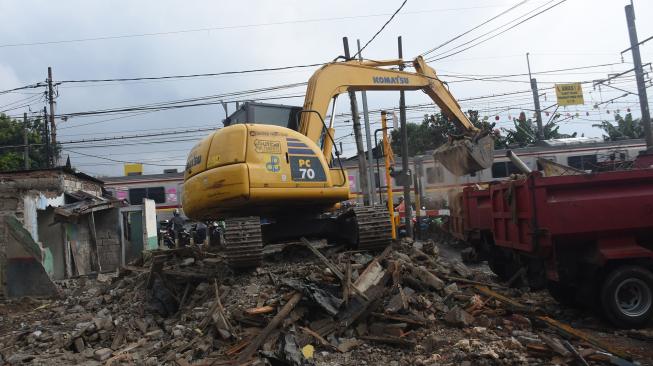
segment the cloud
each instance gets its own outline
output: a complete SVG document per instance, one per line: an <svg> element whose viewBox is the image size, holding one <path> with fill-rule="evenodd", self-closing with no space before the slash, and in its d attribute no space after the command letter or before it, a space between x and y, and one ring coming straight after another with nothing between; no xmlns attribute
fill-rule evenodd
<svg viewBox="0 0 653 366"><path fill-rule="evenodd" d="M5 64L0 64L0 89L4 90L11 89L18 87L23 86L23 84L19 78L13 67Z"/></svg>

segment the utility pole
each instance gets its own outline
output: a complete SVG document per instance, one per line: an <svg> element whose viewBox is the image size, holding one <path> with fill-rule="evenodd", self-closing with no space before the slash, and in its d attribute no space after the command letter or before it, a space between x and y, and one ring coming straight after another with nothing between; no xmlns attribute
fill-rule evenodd
<svg viewBox="0 0 653 366"><path fill-rule="evenodd" d="M631 4L625 6L625 10L628 28L635 73L639 98L641 113L641 122L644 128L647 148L650 152L653 148L653 138L651 130L651 121L645 82L644 77L637 33L636 29L634 8L631 0Z"/></svg>
<svg viewBox="0 0 653 366"><path fill-rule="evenodd" d="M367 100L366 91L361 91L362 97L363 114L364 118L365 130L366 137L367 153L369 192L369 204L374 207L375 203L376 181L372 163L373 159L373 153L371 137L371 130L369 118L368 107ZM360 61L363 61L361 50L360 40L357 39L358 56Z"/></svg>
<svg viewBox="0 0 653 366"><path fill-rule="evenodd" d="M49 116L50 128L50 140L53 147L56 147L56 128L54 114L54 100L52 80L52 68L48 66L48 80L47 78L48 86L48 94L50 114Z"/></svg>
<svg viewBox="0 0 653 366"><path fill-rule="evenodd" d="M421 221L421 181L422 159L415 157L414 160L414 170L413 174L414 180L414 192L415 196L416 216L416 222L415 233L417 239L421 239L422 237L420 221Z"/></svg>
<svg viewBox="0 0 653 366"><path fill-rule="evenodd" d="M359 178L361 190L363 193L364 205L369 205L369 192L367 167L363 144L362 140L360 120L355 92L356 91L350 90L348 92L350 99L354 135L356 143L359 172ZM348 37L343 37L343 42L345 57L348 61L350 59L350 55L348 41Z"/></svg>
<svg viewBox="0 0 653 366"><path fill-rule="evenodd" d="M51 166L51 159L50 140L48 124L48 119L47 108L43 106L43 114L44 136L45 146L46 164L46 168L50 168Z"/></svg>
<svg viewBox="0 0 653 366"><path fill-rule="evenodd" d="M404 194L405 218L405 227L407 236L412 237L411 222L412 217L410 196L411 192L411 182L410 171L408 163L408 141L406 121L405 94L403 90L400 93L400 117L401 139L402 174L404 179L402 179ZM399 59L403 59L402 41L402 37L398 36L398 53ZM401 70L405 69L402 63L399 68Z"/></svg>
<svg viewBox="0 0 653 366"><path fill-rule="evenodd" d="M537 80L531 76L531 70L530 66L529 53L526 53L529 77L533 96L536 116L537 128L536 138L538 142L543 140L543 129L541 111L539 99L539 93L537 84Z"/></svg>
<svg viewBox="0 0 653 366"><path fill-rule="evenodd" d="M27 117L27 113L24 113L23 118L23 122L24 122L23 126L24 148L24 167L25 171L30 169L29 150L28 129Z"/></svg>

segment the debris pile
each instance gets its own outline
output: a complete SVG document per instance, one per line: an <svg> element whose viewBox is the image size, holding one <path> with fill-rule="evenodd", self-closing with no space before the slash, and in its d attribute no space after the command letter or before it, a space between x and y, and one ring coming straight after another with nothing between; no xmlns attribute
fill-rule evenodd
<svg viewBox="0 0 653 366"><path fill-rule="evenodd" d="M193 248L154 251L146 253L140 262L125 267L113 275L98 275L97 279L68 280L60 283L66 297L46 302L28 299L1 305L0 362L46 364L115 365L127 364L210 365L246 364L251 365L285 364L290 365L424 365L563 364L576 360L582 364L601 364L629 357L598 340L551 318L532 304L522 304L491 289L514 295L515 291L492 282L490 275L439 254L440 247L432 241L416 242L405 239L377 255L334 247L321 247L304 239L298 243L271 254L272 258L254 271L234 274L219 255Z"/></svg>

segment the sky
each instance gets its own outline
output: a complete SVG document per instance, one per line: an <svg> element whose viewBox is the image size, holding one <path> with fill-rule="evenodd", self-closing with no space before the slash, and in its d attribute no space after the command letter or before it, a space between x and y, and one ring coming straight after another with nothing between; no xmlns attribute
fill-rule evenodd
<svg viewBox="0 0 653 366"><path fill-rule="evenodd" d="M77 80L149 77L246 70L328 62L343 53L342 37L349 37L351 47L368 42L403 1L397 0L327 1L260 0L240 1L67 1L51 2L24 0L3 2L3 21L0 26L0 91L46 81L48 65L53 68L53 79L57 84L56 115L116 108L215 95L306 82L317 67L208 77L147 81L72 83L64 81ZM612 81L611 86L593 87L592 81L633 68L630 52L620 55L629 45L623 0L568 0L476 46L479 42L552 5L560 0L486 0L426 1L408 0L403 9L363 52L363 57L375 60L397 58L397 36L403 36L404 59L409 60L477 26L502 12L506 13L426 55L428 61L459 100L463 110L474 109L506 129L523 109L530 117L533 107L526 57L529 52L531 70L538 81L545 122L555 109L554 82L583 82L585 105L561 108L560 132L601 136L601 131L591 125L614 117L614 112L640 114L636 95L623 93L636 91L633 72ZM168 168L183 168L188 150L210 131L136 139L110 140L106 142L64 144L64 151L79 170L98 176L123 175L122 161L144 162L145 173L159 173ZM57 120L59 142L221 127L225 112L220 103L206 106L141 113L78 116ZM9 116L40 112L45 105L42 87L0 94L0 104ZM242 96L215 98L229 101L228 113L235 111L235 101L268 98L267 102L301 106L305 89L301 86ZM653 14L653 0L634 0L640 41L653 35L653 23L645 21L644 14ZM336 118L336 139L343 142L346 157L356 152L349 116ZM367 99L371 110L397 108L399 92L370 92ZM424 114L438 112L437 106L409 108L408 122L420 122ZM408 106L430 102L422 92L408 92L405 99ZM640 46L644 64L653 60L653 40ZM348 113L349 103L341 97L337 112ZM379 128L380 113L371 113L372 129ZM496 29L480 39L475 38Z"/></svg>

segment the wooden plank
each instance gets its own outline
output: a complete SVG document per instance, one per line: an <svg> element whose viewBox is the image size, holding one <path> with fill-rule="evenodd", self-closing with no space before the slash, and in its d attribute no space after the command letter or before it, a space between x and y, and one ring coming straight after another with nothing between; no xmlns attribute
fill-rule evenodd
<svg viewBox="0 0 653 366"><path fill-rule="evenodd" d="M99 259L97 237L96 228L94 214L92 211L88 216L88 221L91 243L90 247L91 249L91 268L97 270L98 272L102 272L101 265Z"/></svg>
<svg viewBox="0 0 653 366"><path fill-rule="evenodd" d="M426 319L421 319L414 317L381 313L375 312L371 315L380 319L396 321L410 324L422 326L426 325Z"/></svg>
<svg viewBox="0 0 653 366"><path fill-rule="evenodd" d="M415 346L416 342L412 340L400 337L380 336L362 336L360 338L365 340L393 345L411 348Z"/></svg>
<svg viewBox="0 0 653 366"><path fill-rule="evenodd" d="M267 305L269 306L264 306L253 308L246 309L244 312L249 315L254 315L272 313L275 309L275 307L271 306Z"/></svg>
<svg viewBox="0 0 653 366"><path fill-rule="evenodd" d="M290 313L301 299L303 295L299 292L294 292L290 299L270 322L252 341L239 355L237 359L238 364L241 364L250 359L265 341L268 337Z"/></svg>
<svg viewBox="0 0 653 366"><path fill-rule="evenodd" d="M340 270L337 265L336 265L327 258L309 242L306 238L302 237L301 240L307 248L313 252L332 272L340 281L343 281L345 277L343 273ZM357 294L367 300L367 296L353 284L352 288Z"/></svg>

